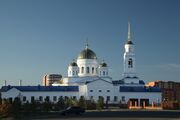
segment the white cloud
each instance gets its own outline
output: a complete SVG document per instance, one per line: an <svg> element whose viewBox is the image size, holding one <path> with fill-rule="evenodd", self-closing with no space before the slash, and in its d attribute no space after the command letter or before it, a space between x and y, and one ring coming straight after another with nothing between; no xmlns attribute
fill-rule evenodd
<svg viewBox="0 0 180 120"><path fill-rule="evenodd" d="M176 68L180 69L180 64L167 64L166 67L175 68Z"/></svg>

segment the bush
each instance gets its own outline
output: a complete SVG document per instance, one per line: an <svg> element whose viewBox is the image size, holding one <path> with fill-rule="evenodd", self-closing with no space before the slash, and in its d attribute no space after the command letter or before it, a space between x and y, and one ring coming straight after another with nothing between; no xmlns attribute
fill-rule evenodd
<svg viewBox="0 0 180 120"><path fill-rule="evenodd" d="M95 104L94 100L87 100L86 103L86 109L89 110L95 110L96 108L96 102Z"/></svg>

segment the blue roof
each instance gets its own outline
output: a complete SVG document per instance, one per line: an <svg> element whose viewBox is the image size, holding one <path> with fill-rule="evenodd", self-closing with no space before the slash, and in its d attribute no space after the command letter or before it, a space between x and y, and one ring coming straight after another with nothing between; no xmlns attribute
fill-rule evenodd
<svg viewBox="0 0 180 120"><path fill-rule="evenodd" d="M15 88L19 90L20 91L28 91L26 92L31 91L38 91L36 92L43 91L58 91L62 92L60 91L65 92L78 92L79 91L79 87L77 86L4 86L1 88L1 92L5 92L13 88Z"/></svg>
<svg viewBox="0 0 180 120"><path fill-rule="evenodd" d="M160 88L156 87L152 87L138 86L120 86L120 92L161 92Z"/></svg>
<svg viewBox="0 0 180 120"><path fill-rule="evenodd" d="M124 84L124 81L122 80L115 80L117 81L113 81L111 82L115 85L121 84Z"/></svg>

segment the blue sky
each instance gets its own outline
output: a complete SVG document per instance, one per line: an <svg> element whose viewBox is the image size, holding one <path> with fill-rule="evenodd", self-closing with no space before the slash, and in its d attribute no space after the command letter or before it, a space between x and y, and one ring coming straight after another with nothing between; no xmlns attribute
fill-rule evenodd
<svg viewBox="0 0 180 120"><path fill-rule="evenodd" d="M123 71L123 62L124 44L127 39L127 24L130 19L132 30L132 38L135 46L137 70L139 77L145 81L145 82L157 80L167 80L180 81L179 75L180 73L180 21L180 0L0 0L0 72L0 85L4 85L4 80L7 80L7 84L17 85L19 80L23 80L23 85L36 85L42 83L42 78L45 74L54 73L59 73L63 75L67 75L67 66L80 52L85 46L85 42L88 37L89 40L90 48L96 53L99 60L104 59L108 64L110 71L110 75L115 79L121 79Z"/></svg>

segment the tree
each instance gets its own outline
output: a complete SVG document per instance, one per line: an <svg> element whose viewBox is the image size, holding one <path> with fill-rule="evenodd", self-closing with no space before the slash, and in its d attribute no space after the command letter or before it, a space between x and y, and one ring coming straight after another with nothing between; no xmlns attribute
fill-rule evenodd
<svg viewBox="0 0 180 120"><path fill-rule="evenodd" d="M63 96L59 97L57 104L58 109L61 110L65 108L65 101L63 97L61 97Z"/></svg>
<svg viewBox="0 0 180 120"><path fill-rule="evenodd" d="M104 105L104 98L103 97L99 97L99 98L97 102L96 108L99 110L103 109Z"/></svg>
<svg viewBox="0 0 180 120"><path fill-rule="evenodd" d="M68 97L65 97L65 102L64 100L65 106L65 108L70 107L68 106L73 106L73 99Z"/></svg>
<svg viewBox="0 0 180 120"><path fill-rule="evenodd" d="M74 106L78 106L78 100L76 98L72 98L72 105Z"/></svg>
<svg viewBox="0 0 180 120"><path fill-rule="evenodd" d="M86 108L86 102L84 96L81 96L79 100L78 105L83 108Z"/></svg>
<svg viewBox="0 0 180 120"><path fill-rule="evenodd" d="M11 115L12 109L12 105L5 99L3 99L1 104L0 105L0 118L3 117L7 117Z"/></svg>
<svg viewBox="0 0 180 120"><path fill-rule="evenodd" d="M19 97L16 97L12 103L12 111L13 115L15 118L20 117L19 115L21 114L19 114L22 108L22 106L21 101Z"/></svg>

